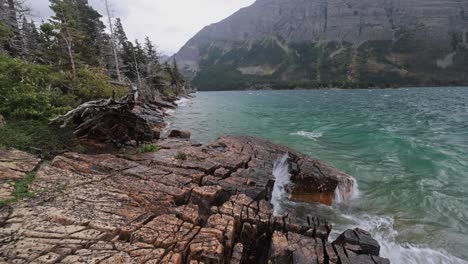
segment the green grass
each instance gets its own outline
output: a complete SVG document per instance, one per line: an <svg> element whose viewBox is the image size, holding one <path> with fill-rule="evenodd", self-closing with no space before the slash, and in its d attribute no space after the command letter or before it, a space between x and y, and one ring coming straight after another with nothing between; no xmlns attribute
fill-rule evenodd
<svg viewBox="0 0 468 264"><path fill-rule="evenodd" d="M14 189L13 193L14 198L6 200L0 201L0 208L7 206L23 199L30 198L34 197L34 194L29 190L29 186L34 180L36 176L37 171L35 170L28 173L26 173L26 177L17 181L13 183Z"/></svg>
<svg viewBox="0 0 468 264"><path fill-rule="evenodd" d="M68 150L75 151L81 149L77 139L73 134L71 129L69 128L62 129L57 127L49 126L47 120L21 120L15 121L8 121L7 125L0 127L0 145L4 148L14 148L34 154L39 155L45 159L50 159L59 154Z"/></svg>
<svg viewBox="0 0 468 264"><path fill-rule="evenodd" d="M160 150L160 147L156 145L152 144L145 144L136 149L135 153L138 154L146 153L151 152L156 152Z"/></svg>
<svg viewBox="0 0 468 264"><path fill-rule="evenodd" d="M26 198L30 198L34 195L29 190L29 186L34 180L36 175L36 171L32 171L32 172L27 173L25 178L18 181L14 184L15 189L13 193L14 196L16 200L20 200Z"/></svg>

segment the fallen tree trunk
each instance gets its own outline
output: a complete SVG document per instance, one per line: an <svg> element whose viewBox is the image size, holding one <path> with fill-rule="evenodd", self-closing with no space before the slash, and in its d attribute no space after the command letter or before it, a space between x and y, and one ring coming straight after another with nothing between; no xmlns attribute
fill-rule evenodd
<svg viewBox="0 0 468 264"><path fill-rule="evenodd" d="M137 145L142 142L153 140L153 134L150 123L141 115L134 111L135 105L134 96L130 94L120 100L106 99L86 102L75 109L62 116L60 116L51 121L53 124L60 124L61 128L71 125L75 126L74 134L80 138L87 138L97 140L103 142L113 143L119 146L135 141Z"/></svg>

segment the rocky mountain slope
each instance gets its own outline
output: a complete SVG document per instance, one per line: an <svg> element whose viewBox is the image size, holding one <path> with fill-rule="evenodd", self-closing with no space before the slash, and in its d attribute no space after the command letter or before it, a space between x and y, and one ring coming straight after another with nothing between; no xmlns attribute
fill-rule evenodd
<svg viewBox="0 0 468 264"><path fill-rule="evenodd" d="M468 84L468 1L453 0L262 0L257 0L254 4L237 12L223 21L206 27L193 37L176 55L177 60L184 65L185 73L193 79L194 84L203 90L248 88L254 86L262 87L329 86L352 86L447 85Z"/></svg>

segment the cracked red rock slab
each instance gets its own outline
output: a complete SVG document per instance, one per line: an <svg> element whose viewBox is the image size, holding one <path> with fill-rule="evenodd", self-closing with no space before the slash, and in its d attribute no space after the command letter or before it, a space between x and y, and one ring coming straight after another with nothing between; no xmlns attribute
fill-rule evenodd
<svg viewBox="0 0 468 264"><path fill-rule="evenodd" d="M289 263L325 263L325 258L331 263L366 263L370 260L383 264L385 260L369 254L376 254L371 237L360 231L358 243L354 243L350 234L332 245L328 240L331 227L326 220L314 215L303 219L295 215L274 216L269 199L274 178L272 174L273 162L285 153L289 153L290 175L300 184L309 184L315 186L303 187L303 191L327 192L338 186L347 175L283 146L278 146L264 140L248 137L224 137L210 145L201 146L189 140L179 139L169 139L158 142L164 148L157 152L141 154L130 157L110 155L87 155L69 153L56 157L51 163L40 168L30 189L36 197L0 209L0 262L13 263L230 263L283 263L278 261L283 259ZM186 160L180 160L176 158L177 153L185 153Z"/></svg>

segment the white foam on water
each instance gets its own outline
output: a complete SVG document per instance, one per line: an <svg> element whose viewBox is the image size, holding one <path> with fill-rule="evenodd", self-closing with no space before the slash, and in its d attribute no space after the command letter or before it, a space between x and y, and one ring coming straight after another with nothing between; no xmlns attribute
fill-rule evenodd
<svg viewBox="0 0 468 264"><path fill-rule="evenodd" d="M331 235L332 241L340 234L347 229L351 229L358 227L371 233L373 238L377 240L381 247L380 256L390 259L392 264L468 264L468 262L452 255L441 249L434 249L420 245L416 245L408 243L401 243L397 241L398 232L394 228L394 219L389 216L381 216L365 214L355 215L343 214L342 217L353 222L352 224L334 228ZM352 177L353 187L350 197L344 194L345 189L338 187L335 192L335 204L341 203L347 201L346 199L357 199L360 195L357 181Z"/></svg>
<svg viewBox="0 0 468 264"><path fill-rule="evenodd" d="M316 132L302 131L298 131L293 133L292 133L289 135L301 136L305 137L309 139L316 140L324 135L323 134L322 132Z"/></svg>
<svg viewBox="0 0 468 264"><path fill-rule="evenodd" d="M345 179L351 181L350 186L351 184L351 190L348 190L346 185L342 184L339 184L335 190L334 204L339 204L348 201L356 199L360 196L359 191L357 180L356 180L352 177L349 179Z"/></svg>
<svg viewBox="0 0 468 264"><path fill-rule="evenodd" d="M454 256L443 250L433 249L427 247L405 243L400 243L396 241L398 233L393 227L394 222L393 218L386 216L382 216L362 215L358 216L346 215L342 216L354 222L354 225L345 228L353 228L357 226L372 233L372 237L378 241L381 247L380 255L385 258L389 258L392 264L468 264L468 262ZM333 235L337 235L340 231L336 230Z"/></svg>
<svg viewBox="0 0 468 264"><path fill-rule="evenodd" d="M273 167L273 175L275 178L275 182L274 187L272 193L271 203L273 206L275 216L279 215L282 210L281 205L281 201L288 198L288 193L287 189L290 184L289 164L288 163L289 156L287 152L286 154L276 160Z"/></svg>
<svg viewBox="0 0 468 264"><path fill-rule="evenodd" d="M187 102L190 102L190 99L183 97L179 99L174 102L179 106L183 106L189 103Z"/></svg>

